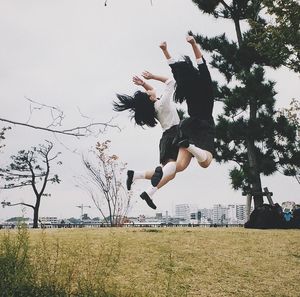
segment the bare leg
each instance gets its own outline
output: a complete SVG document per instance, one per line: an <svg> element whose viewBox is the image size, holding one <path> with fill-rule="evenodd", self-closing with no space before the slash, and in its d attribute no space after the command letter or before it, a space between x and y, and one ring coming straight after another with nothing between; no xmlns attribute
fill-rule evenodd
<svg viewBox="0 0 300 297"><path fill-rule="evenodd" d="M212 154L208 151L205 151L207 155L207 159L203 162L198 162L201 167L203 168L207 168L211 163L213 158Z"/></svg>
<svg viewBox="0 0 300 297"><path fill-rule="evenodd" d="M193 155L184 148L180 148L179 150L178 157L176 162L177 162L176 172L180 172L186 169L188 166L193 156Z"/></svg>
<svg viewBox="0 0 300 297"><path fill-rule="evenodd" d="M132 182L136 180L137 179L146 179L151 180L152 177L155 171L155 170L151 169L153 170L142 171L140 172L134 171L132 170L133 173ZM167 164L171 162L175 163L176 161L172 159L168 159L165 163L161 165L162 168L167 165ZM137 173L136 175L138 176L134 176L135 173Z"/></svg>
<svg viewBox="0 0 300 297"><path fill-rule="evenodd" d="M188 146L185 146L187 151L188 151L196 158L198 162L201 167L206 168L210 165L211 162L213 157L211 153L208 151L200 148L193 144L188 144L187 142Z"/></svg>
<svg viewBox="0 0 300 297"><path fill-rule="evenodd" d="M191 160L192 156L188 151L182 148L180 148L176 162L176 172L180 172L187 168ZM174 173L174 174L166 176L164 176L160 182L157 187L158 189L162 187L166 184L176 176L176 173Z"/></svg>
<svg viewBox="0 0 300 297"><path fill-rule="evenodd" d="M126 185L128 190L131 190L131 187L134 181L138 179L151 179L152 176L154 172L153 170L145 171L140 171L128 170L127 173Z"/></svg>
<svg viewBox="0 0 300 297"><path fill-rule="evenodd" d="M184 171L188 166L193 156L193 155L184 148L180 148L176 162L176 172L173 174L164 176L157 186L158 189L164 186L165 185L170 181L175 178L176 174L176 173ZM202 168L206 168L210 165L213 158L212 154L208 151L204 151L207 153L207 159L203 162L198 162L199 164ZM152 176L154 172L154 170L148 170L150 171L146 171L145 179L151 179ZM167 161L170 162L174 160L172 160Z"/></svg>
<svg viewBox="0 0 300 297"><path fill-rule="evenodd" d="M153 202L152 197L156 191L167 183L175 177L175 173L173 174L169 174L164 177L163 178L157 186L158 187L152 187L142 193L140 196L143 200L145 200L149 207L153 208L151 209L156 209L156 205ZM177 169L180 171L184 170L189 164L191 160L192 156L189 152L182 148L180 148L176 162L176 171Z"/></svg>
<svg viewBox="0 0 300 297"><path fill-rule="evenodd" d="M145 174L145 179L149 179L149 181L154 173L154 170L148 170L150 171L146 171Z"/></svg>

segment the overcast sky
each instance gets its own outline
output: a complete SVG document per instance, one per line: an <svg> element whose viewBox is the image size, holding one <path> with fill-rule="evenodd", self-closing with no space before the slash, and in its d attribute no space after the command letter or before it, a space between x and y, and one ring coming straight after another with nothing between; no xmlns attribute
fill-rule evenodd
<svg viewBox="0 0 300 297"><path fill-rule="evenodd" d="M77 126L86 122L79 113L89 116L95 122L105 122L114 117L113 123L118 124L122 129L121 133L116 129L109 129L98 137L83 138L78 140L67 136L58 136L17 126L13 126L6 136L4 152L0 154L0 166L9 163L9 155L16 154L19 149L27 149L48 139L55 143L54 150L63 152L60 158L64 164L59 167L53 166L52 170L60 176L62 183L58 185L49 185L46 192L51 192L52 197L43 199L40 209L40 216L79 217L81 211L75 206L81 204L93 206L92 202L84 191L77 187L75 177L84 173L80 154L86 154L97 141L112 140L111 152L119 156L121 160L128 163L128 168L139 170L154 168L158 161L158 145L161 134L161 127L142 129L129 120L127 113L117 114L112 111L112 103L116 93L132 93L137 89L131 82L131 77L145 70L170 76L170 70L164 59L158 46L160 42L167 40L172 56L192 55L191 47L185 42L185 36L188 31L214 36L226 32L230 38L235 39L233 23L217 20L201 13L191 1L181 0L153 0L153 6L150 0L110 0L105 8L103 0L0 0L0 98L1 102L0 117L22 122L26 122L30 115L29 103L25 96L41 103L61 108L65 112L64 127ZM179 175L170 183L155 194L154 200L158 207L157 211L173 213L176 204L187 203L196 204L200 207L211 207L215 204L245 203L245 198L231 189L228 174L231 164L221 165L214 163L207 169L201 169L193 159L187 170ZM277 99L277 107L287 106L291 98L296 98L299 93L299 76L288 70L283 68L275 71L267 68L267 77L276 81ZM274 194L274 200L279 203L290 200L300 203L299 185L295 179L277 174L271 177L262 177L263 187L268 187ZM141 214L154 215L155 211L151 210L139 198L139 193L148 187L149 182L139 181L134 185L135 201L130 214L135 215ZM0 191L0 200L20 201L29 202L33 201L32 192L28 190ZM29 123L46 126L50 121L50 115L41 111L35 111ZM22 215L22 207L8 207L0 209L0 219ZM224 82L224 78L214 69L210 69L213 79ZM100 215L94 207L85 211L92 217ZM216 102L214 112L214 116L221 112L222 107ZM32 213L29 208L24 215L32 217ZM163 86L154 84L160 92Z"/></svg>

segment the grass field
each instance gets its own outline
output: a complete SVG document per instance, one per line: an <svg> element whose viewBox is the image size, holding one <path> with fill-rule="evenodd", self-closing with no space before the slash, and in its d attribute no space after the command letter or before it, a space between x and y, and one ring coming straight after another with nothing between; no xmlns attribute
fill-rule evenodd
<svg viewBox="0 0 300 297"><path fill-rule="evenodd" d="M19 283L27 283L21 278L28 274L32 275L28 281L41 291L29 294L41 296L138 296L146 297L174 296L202 296L225 297L229 296L242 297L300 296L300 230L252 230L240 228L157 228L153 229L123 228L111 228L87 229L56 229L11 231L7 234L4 230L0 234L1 249L0 256L0 272L8 273L3 267L8 265L11 278L0 276L3 288L9 284L16 287L11 290L22 291L12 279L21 279ZM1 296L28 296L6 290ZM13 269L13 265L18 265L23 275L18 275L18 269ZM15 255L9 250L15 250ZM28 262L25 258L28 253Z"/></svg>

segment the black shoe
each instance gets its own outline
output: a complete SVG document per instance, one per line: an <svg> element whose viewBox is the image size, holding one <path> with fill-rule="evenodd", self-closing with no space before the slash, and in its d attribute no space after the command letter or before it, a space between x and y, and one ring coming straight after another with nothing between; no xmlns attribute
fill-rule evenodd
<svg viewBox="0 0 300 297"><path fill-rule="evenodd" d="M157 167L156 167L155 171L152 177L151 178L151 182L152 186L156 187L158 185L162 178L163 174L162 168L163 167L159 166Z"/></svg>
<svg viewBox="0 0 300 297"><path fill-rule="evenodd" d="M178 145L179 147L188 148L189 146L189 141L186 139L184 139L180 141L179 140Z"/></svg>
<svg viewBox="0 0 300 297"><path fill-rule="evenodd" d="M131 190L131 186L133 182L133 178L134 172L133 170L128 170L127 173L127 178L126 183L128 191L129 190Z"/></svg>
<svg viewBox="0 0 300 297"><path fill-rule="evenodd" d="M153 209L156 209L156 206L153 202L153 201L146 192L144 192L139 196L144 200L145 200L149 207Z"/></svg>

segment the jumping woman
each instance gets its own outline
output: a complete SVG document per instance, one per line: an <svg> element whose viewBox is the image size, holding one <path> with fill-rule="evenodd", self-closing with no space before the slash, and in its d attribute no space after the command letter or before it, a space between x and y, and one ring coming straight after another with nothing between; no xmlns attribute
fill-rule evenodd
<svg viewBox="0 0 300 297"><path fill-rule="evenodd" d="M155 89L143 80L136 76L133 77L133 81L135 85L142 86L145 90L145 92L139 91L135 92L133 96L123 95L117 94L118 102L113 102L114 110L119 111L129 110L137 125L153 127L159 122L163 131L159 146L160 154L160 165L154 171L152 170L143 172L139 171L128 170L127 175L127 189L130 190L133 182L137 179L150 179L154 176L160 180L163 175L168 176L175 174L176 168L176 161L178 153L178 146L174 143L174 139L177 133L177 126L180 121L176 107L176 106L172 100L174 92L175 81L163 76L155 75L147 71L141 75L147 80L152 79L165 83L165 89L161 97L157 98ZM152 208L157 209L151 197L158 188L156 187L152 187L143 193L139 196Z"/></svg>
<svg viewBox="0 0 300 297"><path fill-rule="evenodd" d="M191 44L197 63L197 68L194 67L192 62L188 56L185 56L183 61L175 62L168 51L166 42L163 42L160 46L171 68L176 84L176 88L174 96L175 102L181 103L185 101L187 105L189 117L181 121L178 127L178 133L175 141L179 147L179 151L176 163L176 172L169 175L163 174L162 179L157 178L154 174L151 180L153 187L160 188L175 177L175 173L185 170L194 156L201 167L206 168L210 165L213 157L214 147L215 126L212 114L214 102L213 95L213 89L211 77L205 61L198 45L193 36L187 36L187 42Z"/></svg>

